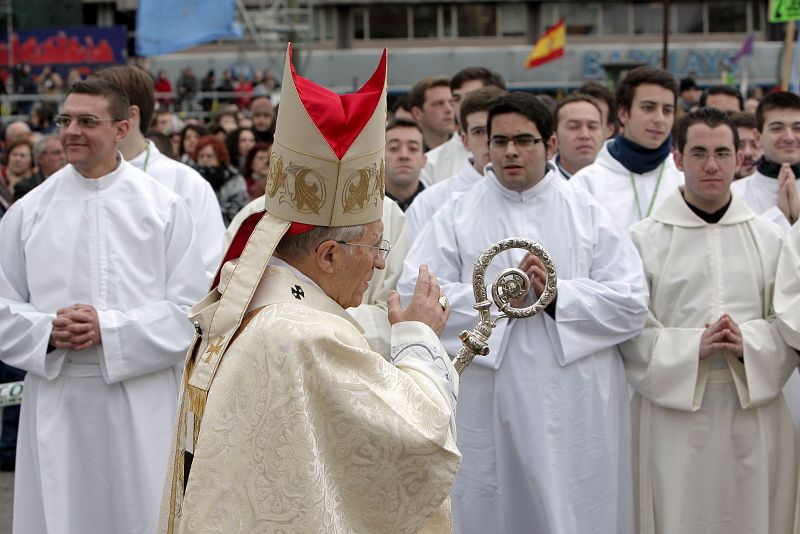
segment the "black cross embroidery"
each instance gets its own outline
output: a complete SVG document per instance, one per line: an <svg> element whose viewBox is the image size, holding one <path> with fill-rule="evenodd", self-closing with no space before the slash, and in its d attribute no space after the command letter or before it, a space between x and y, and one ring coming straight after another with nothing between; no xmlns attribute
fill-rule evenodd
<svg viewBox="0 0 800 534"><path fill-rule="evenodd" d="M298 285L295 285L291 290L291 291L293 295L296 299L301 300L304 296L304 292L302 288Z"/></svg>

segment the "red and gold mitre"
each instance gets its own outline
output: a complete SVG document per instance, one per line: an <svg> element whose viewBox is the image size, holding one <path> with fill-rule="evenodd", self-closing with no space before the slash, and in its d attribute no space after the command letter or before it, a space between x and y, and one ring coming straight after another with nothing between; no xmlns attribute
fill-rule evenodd
<svg viewBox="0 0 800 534"><path fill-rule="evenodd" d="M384 162L386 103L386 51L373 75L357 93L340 95L297 75L291 61L291 44L288 50L266 191L266 210L276 216L293 222L332 227L366 224L381 219L384 193Z"/></svg>

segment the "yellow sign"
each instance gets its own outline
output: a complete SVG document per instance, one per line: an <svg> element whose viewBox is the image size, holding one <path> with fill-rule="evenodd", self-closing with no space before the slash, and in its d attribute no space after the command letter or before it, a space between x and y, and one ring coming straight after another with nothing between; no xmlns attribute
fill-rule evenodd
<svg viewBox="0 0 800 534"><path fill-rule="evenodd" d="M769 5L769 21L774 23L781 22L787 22L796 20L800 20L800 0L770 0Z"/></svg>

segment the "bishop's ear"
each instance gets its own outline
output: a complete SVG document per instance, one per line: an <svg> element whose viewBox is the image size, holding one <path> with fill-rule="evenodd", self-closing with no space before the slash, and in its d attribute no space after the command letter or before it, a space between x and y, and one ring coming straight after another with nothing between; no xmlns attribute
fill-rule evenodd
<svg viewBox="0 0 800 534"><path fill-rule="evenodd" d="M316 263L319 270L328 274L331 274L335 272L336 261L342 253L342 247L335 240L326 240L321 243L314 252L314 260Z"/></svg>

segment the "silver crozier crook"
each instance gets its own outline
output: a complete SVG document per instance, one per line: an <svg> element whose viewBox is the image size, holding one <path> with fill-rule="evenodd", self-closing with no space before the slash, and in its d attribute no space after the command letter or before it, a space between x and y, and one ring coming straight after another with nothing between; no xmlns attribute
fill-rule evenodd
<svg viewBox="0 0 800 534"><path fill-rule="evenodd" d="M515 248L521 248L530 252L541 260L545 266L546 278L544 290L535 303L525 308L515 308L510 305L510 301L525 296L530 288L530 282L526 274L518 268L507 268L500 272L491 287L493 300L500 313L499 318L506 317L518 319L533 316L540 312L552 301L556 294L556 272L552 261L541 245L531 240L522 238L507 238L493 245L481 254L475 263L473 274L473 286L476 303L473 307L479 311L480 321L472 331L462 331L459 337L463 345L453 361L454 367L460 375L477 354L484 356L489 353L488 340L497 321L492 319L490 313L491 303L488 299L484 276L487 268L498 253Z"/></svg>

